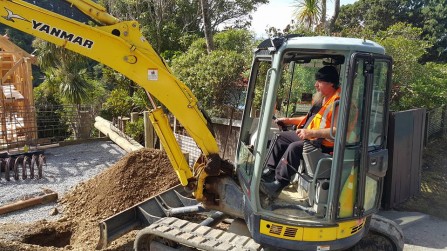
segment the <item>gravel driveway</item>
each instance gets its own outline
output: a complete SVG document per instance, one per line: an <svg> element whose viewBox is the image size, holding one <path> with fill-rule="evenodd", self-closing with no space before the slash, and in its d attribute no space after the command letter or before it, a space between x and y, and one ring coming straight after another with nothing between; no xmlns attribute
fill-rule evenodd
<svg viewBox="0 0 447 251"><path fill-rule="evenodd" d="M6 181L4 177L4 173L1 173L0 188L0 206L19 200L42 193L43 189L49 189L58 193L59 199L63 197L65 193L73 188L79 183L89 179L112 165L123 156L127 153L117 145L111 141L105 141L99 140L80 144L44 149L44 154L46 158L46 165L43 166L43 179L38 179L14 180ZM60 211L62 210L57 203L51 203L44 205L40 205L3 215L0 215L0 223L11 222L17 222L28 223L44 219L51 220L57 220L61 215L50 216L50 213L56 208Z"/></svg>

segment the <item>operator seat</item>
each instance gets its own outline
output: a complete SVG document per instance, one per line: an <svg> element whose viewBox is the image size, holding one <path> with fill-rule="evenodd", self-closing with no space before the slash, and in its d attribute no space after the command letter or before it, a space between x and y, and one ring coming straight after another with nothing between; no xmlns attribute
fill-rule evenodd
<svg viewBox="0 0 447 251"><path fill-rule="evenodd" d="M329 185L329 179L331 174L332 158L332 154L323 153L320 148L318 148L310 143L311 142L305 139L303 149L303 159L302 163L303 171L298 173L299 177L298 178L301 189L304 189L308 194L308 203L318 215L322 215L325 210L327 200Z"/></svg>

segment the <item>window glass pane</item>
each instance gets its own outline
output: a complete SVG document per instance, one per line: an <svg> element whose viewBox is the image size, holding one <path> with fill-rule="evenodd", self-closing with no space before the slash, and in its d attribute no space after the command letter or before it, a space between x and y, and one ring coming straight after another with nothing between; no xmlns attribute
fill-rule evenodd
<svg viewBox="0 0 447 251"><path fill-rule="evenodd" d="M385 95L388 72L388 63L381 61L376 61L374 67L373 91L372 96L372 100L370 120L370 128L368 140L369 146L374 146L378 147L382 145L384 138L384 123L387 115L384 110L385 108Z"/></svg>
<svg viewBox="0 0 447 251"><path fill-rule="evenodd" d="M339 204L340 206L339 217L342 218L352 217L355 203L356 201L356 193L358 169L359 165L358 152L360 148L361 140L361 121L363 110L363 104L365 83L364 66L364 59L357 59L353 85L353 90L351 98L351 107L349 108L348 127L348 132L346 136L346 143L343 160L343 167L341 179Z"/></svg>
<svg viewBox="0 0 447 251"><path fill-rule="evenodd" d="M245 144L241 144L241 146L238 153L237 160L237 168L241 170L244 177L247 181L251 181L252 175L253 175L254 165L255 158L251 151Z"/></svg>
<svg viewBox="0 0 447 251"><path fill-rule="evenodd" d="M368 176L366 176L365 193L364 207L365 211L367 211L374 208L375 207L378 190L378 181Z"/></svg>
<svg viewBox="0 0 447 251"><path fill-rule="evenodd" d="M239 147L237 155L237 168L241 169L243 175L248 183L250 182L253 174L254 156L252 152L257 141L257 132L260 118L262 98L265 91L265 84L271 75L268 70L271 66L271 61L256 61L254 67L256 69L256 73L251 81L254 81L254 86L247 94L247 101L244 113L245 118L242 132L241 133L241 140L239 143Z"/></svg>

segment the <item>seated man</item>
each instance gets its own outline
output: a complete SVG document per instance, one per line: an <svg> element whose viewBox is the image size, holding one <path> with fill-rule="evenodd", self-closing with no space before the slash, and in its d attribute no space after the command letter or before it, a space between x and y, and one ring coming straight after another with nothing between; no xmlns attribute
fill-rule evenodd
<svg viewBox="0 0 447 251"><path fill-rule="evenodd" d="M310 140L314 145L317 144L325 154L332 152L334 143L330 135L332 116L335 116L333 121L336 121L338 110L333 108L334 102L340 98L339 80L339 76L335 67L331 66L323 66L315 75L315 87L317 92L316 96L321 96L319 100L314 99L314 103L310 111L303 119L293 118L288 118L278 119L277 123L280 125L289 124L298 124L298 129L295 131L288 131L279 133L267 156L267 168L264 172L260 188L262 192L270 197L277 197L284 187L288 186L292 178L297 172L300 162L303 157L302 155L304 140ZM274 180L269 182L268 176L273 176L274 173Z"/></svg>

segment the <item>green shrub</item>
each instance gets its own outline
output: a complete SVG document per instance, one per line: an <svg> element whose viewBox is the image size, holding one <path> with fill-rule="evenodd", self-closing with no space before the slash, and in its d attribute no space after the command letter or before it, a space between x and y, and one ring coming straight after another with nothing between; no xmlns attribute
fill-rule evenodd
<svg viewBox="0 0 447 251"><path fill-rule="evenodd" d="M131 122L127 123L125 129L125 133L136 141L140 143L140 144L144 144L144 120L141 116L141 118L138 118L135 122Z"/></svg>

